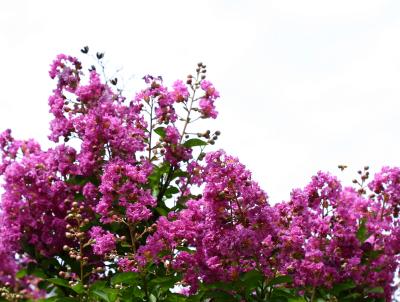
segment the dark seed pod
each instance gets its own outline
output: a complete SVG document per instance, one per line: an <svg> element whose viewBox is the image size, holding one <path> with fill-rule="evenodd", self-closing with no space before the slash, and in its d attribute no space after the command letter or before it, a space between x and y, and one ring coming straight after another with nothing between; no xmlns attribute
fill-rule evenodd
<svg viewBox="0 0 400 302"><path fill-rule="evenodd" d="M84 46L81 50L82 53L87 54L89 50L89 47L88 46Z"/></svg>

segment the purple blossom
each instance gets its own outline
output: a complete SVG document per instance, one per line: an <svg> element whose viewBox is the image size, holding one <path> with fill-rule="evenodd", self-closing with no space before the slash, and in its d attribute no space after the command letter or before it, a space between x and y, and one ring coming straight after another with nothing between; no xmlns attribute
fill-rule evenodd
<svg viewBox="0 0 400 302"><path fill-rule="evenodd" d="M107 231L106 231L100 227L96 226L93 226L90 231L90 235L91 239L95 241L92 245L93 251L96 255L104 255L110 252L115 249L116 245L116 240L114 236L111 232Z"/></svg>

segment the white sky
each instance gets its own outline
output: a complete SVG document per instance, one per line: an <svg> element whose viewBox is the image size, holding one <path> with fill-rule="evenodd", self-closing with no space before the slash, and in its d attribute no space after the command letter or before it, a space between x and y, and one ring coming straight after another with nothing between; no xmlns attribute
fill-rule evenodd
<svg viewBox="0 0 400 302"><path fill-rule="evenodd" d="M249 1L230 0L222 1L82 1L26 1L0 1L0 129L12 128L18 138L34 137L45 145L50 117L48 113L47 99L54 85L47 75L49 64L59 52L78 55L81 47L88 44L92 50L104 51L110 66L123 66L125 75L134 75L134 82L126 78L129 89L135 89L136 81L146 74L162 75L168 84L192 72L198 60L207 63L209 77L215 84L222 96L217 105L220 116L210 127L221 130L222 134L218 146L239 157L253 172L255 178L271 197L272 203L287 198L292 188L303 186L317 170L330 170L348 182L357 169L368 163L375 172L383 165L400 165L399 119L400 111L400 1L337 0ZM350 170L344 174L338 173L337 164L350 164Z"/></svg>

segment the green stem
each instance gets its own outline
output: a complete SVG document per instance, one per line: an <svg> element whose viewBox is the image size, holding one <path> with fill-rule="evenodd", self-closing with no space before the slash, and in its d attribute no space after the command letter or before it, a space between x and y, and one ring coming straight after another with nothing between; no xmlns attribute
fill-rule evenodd
<svg viewBox="0 0 400 302"><path fill-rule="evenodd" d="M146 275L145 272L143 276L142 274L143 290L145 294L145 297L146 301L149 301L148 287L147 284Z"/></svg>
<svg viewBox="0 0 400 302"><path fill-rule="evenodd" d="M167 176L167 177L164 184L162 184L159 192L157 196L157 203L159 203L161 202L164 195L169 185L172 180L174 169L174 167L172 166L170 166Z"/></svg>
<svg viewBox="0 0 400 302"><path fill-rule="evenodd" d="M314 302L315 298L316 290L316 286L314 286L312 290L312 294L310 300L310 302Z"/></svg>
<svg viewBox="0 0 400 302"><path fill-rule="evenodd" d="M128 223L128 227L131 240L132 250L135 255L136 252L136 238L134 228L136 226L131 225L133 224Z"/></svg>

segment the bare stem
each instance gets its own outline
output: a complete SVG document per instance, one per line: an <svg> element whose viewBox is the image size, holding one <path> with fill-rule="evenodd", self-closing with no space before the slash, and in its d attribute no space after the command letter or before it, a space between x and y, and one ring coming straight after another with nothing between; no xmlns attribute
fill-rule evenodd
<svg viewBox="0 0 400 302"><path fill-rule="evenodd" d="M129 232L131 240L132 249L133 253L136 253L136 236L134 228L135 228L135 225L129 224L131 223L127 223L129 230Z"/></svg>
<svg viewBox="0 0 400 302"><path fill-rule="evenodd" d="M149 156L149 161L151 161L151 153L152 149L151 144L152 146L152 141L153 123L153 111L154 101L155 100L151 99L150 112L150 121L149 138L149 151L148 158Z"/></svg>
<svg viewBox="0 0 400 302"><path fill-rule="evenodd" d="M193 106L197 89L197 86L195 86L194 90L193 88L193 93L191 98L190 99L189 106L187 110L187 114L183 128L180 140L180 144L186 132L186 129L190 121L190 116ZM196 85L198 84L199 74L199 72L197 72L195 84Z"/></svg>

